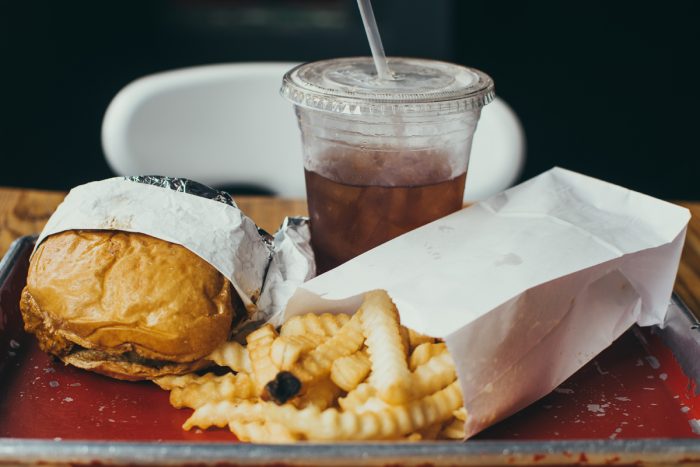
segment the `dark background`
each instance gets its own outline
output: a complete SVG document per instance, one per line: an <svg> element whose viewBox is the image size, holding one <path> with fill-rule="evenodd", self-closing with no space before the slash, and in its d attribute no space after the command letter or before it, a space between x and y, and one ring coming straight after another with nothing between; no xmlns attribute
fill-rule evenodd
<svg viewBox="0 0 700 467"><path fill-rule="evenodd" d="M472 0L374 0L374 7L388 54L438 58L473 66L488 72L495 80L497 93L512 105L524 123L527 140L527 162L522 178L528 178L557 164L666 199L700 199L698 133L700 30L700 3L693 0L650 1ZM173 68L221 62L252 61L301 61L369 53L355 0L192 0L188 1L122 0L56 1L0 0L0 186L66 189L84 182L111 176L100 146L100 123L111 98L129 82L144 75Z"/></svg>

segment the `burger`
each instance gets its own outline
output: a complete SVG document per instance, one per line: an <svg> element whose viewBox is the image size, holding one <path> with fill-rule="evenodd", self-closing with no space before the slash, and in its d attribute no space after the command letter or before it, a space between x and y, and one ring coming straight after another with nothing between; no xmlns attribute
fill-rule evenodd
<svg viewBox="0 0 700 467"><path fill-rule="evenodd" d="M71 230L48 236L38 247L31 258L26 286L21 295L20 307L27 331L36 335L40 348L69 364L116 378L128 380L150 379L167 374L181 374L199 369L210 364L206 358L216 347L227 340L233 324L246 315L245 308L229 281L211 265L183 246L143 234L120 231L91 231Z"/></svg>

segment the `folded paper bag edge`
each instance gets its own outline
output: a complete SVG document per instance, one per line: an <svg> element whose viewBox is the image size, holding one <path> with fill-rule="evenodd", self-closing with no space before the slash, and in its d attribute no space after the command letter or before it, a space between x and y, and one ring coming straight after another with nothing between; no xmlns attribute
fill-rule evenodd
<svg viewBox="0 0 700 467"><path fill-rule="evenodd" d="M478 203L472 206L482 205L484 209L503 215L509 215L531 213L529 207L533 204L538 205L536 214L545 214L571 224L578 224L572 219L577 219L577 210L562 211L556 208L564 199L588 210L594 209L613 219L628 218L631 204L634 212L643 212L645 215L629 218L633 222L640 222L646 226L645 232L664 232L656 238L646 240L653 243L665 243L671 241L680 229L687 224L692 216L688 208L606 181L559 167L555 167L534 177ZM542 198L541 188L546 189L550 201L555 204L547 205ZM590 234L602 237L605 229L598 231L592 230ZM622 244L621 251L627 252Z"/></svg>

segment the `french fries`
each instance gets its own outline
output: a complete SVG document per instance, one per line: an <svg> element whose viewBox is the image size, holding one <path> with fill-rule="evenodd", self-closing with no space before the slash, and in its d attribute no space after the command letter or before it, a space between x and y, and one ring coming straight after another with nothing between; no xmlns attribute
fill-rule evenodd
<svg viewBox="0 0 700 467"><path fill-rule="evenodd" d="M265 324L247 336L248 351L253 372L253 378L259 393L263 391L267 383L274 379L280 369L272 362L271 351L272 343L278 335L271 324Z"/></svg>
<svg viewBox="0 0 700 467"><path fill-rule="evenodd" d="M350 319L349 315L325 313L319 315L311 313L311 314L300 315L293 317L280 327L280 336L301 335L309 335L314 334L329 337L335 334Z"/></svg>
<svg viewBox="0 0 700 467"><path fill-rule="evenodd" d="M214 401L242 399L249 399L256 396L255 385L252 379L246 373L233 374L229 373L221 376L216 376L209 378L202 377L189 384L179 387L173 388L170 393L170 403L177 408L187 407L192 408L197 408L209 402Z"/></svg>
<svg viewBox="0 0 700 467"><path fill-rule="evenodd" d="M349 391L358 386L361 382L365 380L371 369L371 361L368 354L362 350L349 355L336 359L331 366L330 377L333 382L341 389L345 391Z"/></svg>
<svg viewBox="0 0 700 467"><path fill-rule="evenodd" d="M269 422L244 422L237 420L232 420L229 424L229 429L240 441L244 441L258 443L290 443L300 439L294 435L284 426L280 424Z"/></svg>
<svg viewBox="0 0 700 467"><path fill-rule="evenodd" d="M453 361L444 344L401 326L397 309L384 291L374 291L366 294L362 305L353 315L309 314L294 317L281 326L279 333L268 323L248 335L246 347L229 342L213 352L208 358L231 372L218 376L212 373L161 377L153 382L170 392L171 404L177 407L188 407L195 410L183 425L183 429L218 427L226 427L241 441L268 443L289 443L301 440L321 441L344 440L394 440L415 441L433 439L464 439L464 425L467 418Z"/></svg>
<svg viewBox="0 0 700 467"><path fill-rule="evenodd" d="M302 354L315 348L323 342L325 337L324 335L309 333L311 334L299 334L283 335L274 340L271 349L271 356L273 363L283 370L290 370L296 363Z"/></svg>
<svg viewBox="0 0 700 467"><path fill-rule="evenodd" d="M228 367L235 372L252 373L252 369L249 356L247 349L237 342L233 341L229 341L220 346L211 353L207 358L220 366Z"/></svg>
<svg viewBox="0 0 700 467"><path fill-rule="evenodd" d="M340 411L334 407L322 411L314 406L299 410L291 404L278 405L271 402L223 402L209 406L201 406L184 424L189 427L198 426L204 428L214 424L219 426L227 419L248 422L270 422L280 424L305 439L322 441L339 440L371 440L398 439L411 433L426 428L435 423L444 422L450 419L452 412L462 405L461 391L456 381L435 393L402 405L390 405L378 411L367 411L359 413L352 411Z"/></svg>
<svg viewBox="0 0 700 467"><path fill-rule="evenodd" d="M349 411L353 410L357 411L359 407L363 406L369 399L376 397L377 392L375 387L368 383L362 383L352 390L349 391L345 397L341 397L338 401L339 406L344 410Z"/></svg>
<svg viewBox="0 0 700 467"><path fill-rule="evenodd" d="M432 357L447 351L445 343L433 343L427 342L419 345L414 348L409 358L409 368L411 371L415 371L417 367L429 361Z"/></svg>
<svg viewBox="0 0 700 467"><path fill-rule="evenodd" d="M350 355L355 352L362 346L364 339L361 323L362 309L360 309L337 331L335 335L331 336L320 345L302 357L293 367L290 371L297 376L302 383L306 385L329 374L333 362L338 358Z"/></svg>
<svg viewBox="0 0 700 467"><path fill-rule="evenodd" d="M399 327L398 312L386 293L379 291L366 293L364 301L358 313L361 317L362 327L372 364L373 382L381 399L391 404L400 404L408 402L411 398L410 374L404 352Z"/></svg>

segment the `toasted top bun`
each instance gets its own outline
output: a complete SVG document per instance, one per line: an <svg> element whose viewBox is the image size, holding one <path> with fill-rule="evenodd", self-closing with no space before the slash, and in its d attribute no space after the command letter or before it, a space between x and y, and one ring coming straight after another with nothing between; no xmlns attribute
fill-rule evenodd
<svg viewBox="0 0 700 467"><path fill-rule="evenodd" d="M166 367L173 363L190 368L228 338L234 316L231 286L228 280L208 263L182 246L141 234L116 231L68 231L50 236L39 246L31 259L26 286L20 304L27 330L36 334L41 347L71 363L84 362L83 367L87 367L90 356L111 368L117 366L126 378L129 373L129 365L113 363L125 359L136 366L163 368L155 373L170 372Z"/></svg>

